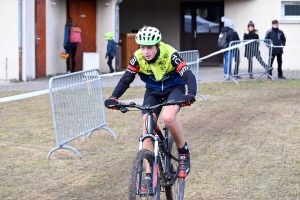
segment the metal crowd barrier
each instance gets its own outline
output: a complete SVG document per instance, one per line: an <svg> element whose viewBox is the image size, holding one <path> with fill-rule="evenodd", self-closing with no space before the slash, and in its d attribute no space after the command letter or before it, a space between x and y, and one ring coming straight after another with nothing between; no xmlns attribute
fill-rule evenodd
<svg viewBox="0 0 300 200"><path fill-rule="evenodd" d="M56 147L51 150L48 154L47 159L50 159L51 154L56 150L61 149L68 149L74 151L81 159L81 155L75 148L65 145L68 143L76 139L85 135L89 136L94 131L98 129L104 129L110 132L115 139L116 137L115 133L110 129L106 127L106 117L104 107L100 73L98 69L93 69L54 77L49 80L49 89L51 100L53 118L56 140Z"/></svg>
<svg viewBox="0 0 300 200"><path fill-rule="evenodd" d="M260 79L264 75L268 76L274 80L274 78L267 72L272 68L270 67L272 52L272 40L254 40L249 43L244 45L240 45L236 48L229 51L228 55L229 61L227 67L227 73L222 83L223 83L227 80L231 80L238 84L236 79L246 75L251 79L255 78ZM244 43L250 40L246 40L242 41L232 41L229 46L229 47Z"/></svg>
<svg viewBox="0 0 300 200"><path fill-rule="evenodd" d="M188 51L184 51L178 52L179 54L191 69L191 70L195 76L197 85L197 92L196 94L202 98L205 102L207 101L205 97L198 92L199 91L199 87L198 85L200 80L199 79L199 54L198 50L192 50Z"/></svg>

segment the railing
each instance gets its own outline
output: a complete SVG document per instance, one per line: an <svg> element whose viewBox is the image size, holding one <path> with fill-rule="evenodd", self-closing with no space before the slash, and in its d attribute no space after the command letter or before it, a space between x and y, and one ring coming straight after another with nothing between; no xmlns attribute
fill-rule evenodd
<svg viewBox="0 0 300 200"><path fill-rule="evenodd" d="M49 80L49 89L51 100L53 118L56 140L56 147L49 152L47 158L50 159L51 154L58 149L69 149L75 152L80 157L82 157L80 153L74 148L66 145L68 143L76 139L85 135L89 136L94 131L98 129L104 129L109 131L115 139L117 137L112 130L106 127L106 118L103 101L101 78L98 68L93 70L83 71L54 77Z"/></svg>
<svg viewBox="0 0 300 200"><path fill-rule="evenodd" d="M260 79L264 75L268 75L272 80L273 78L268 72L271 68L270 63L272 52L272 40L252 40L251 42L247 41L232 41L228 47L238 46L237 47L228 51L226 56L227 56L228 61L226 62L224 71L225 73L225 78L222 83L223 83L227 80L231 80L238 84L237 80L243 77L247 76L251 79L256 79L254 78ZM243 45L241 45L246 42L249 42Z"/></svg>
<svg viewBox="0 0 300 200"><path fill-rule="evenodd" d="M200 82L199 75L199 54L198 50L191 50L189 51L184 51L178 52L179 54L187 64L188 65L195 76L197 85L197 95L200 96L206 103L206 98L202 95L199 92L199 80Z"/></svg>

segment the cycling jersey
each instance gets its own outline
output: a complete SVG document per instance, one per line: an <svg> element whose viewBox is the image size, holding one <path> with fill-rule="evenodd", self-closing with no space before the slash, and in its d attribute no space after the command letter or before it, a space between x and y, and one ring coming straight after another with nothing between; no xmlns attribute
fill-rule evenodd
<svg viewBox="0 0 300 200"><path fill-rule="evenodd" d="M169 88L173 87L177 85L188 85L189 94L196 95L196 82L195 77L192 73L190 69L186 64L184 60L180 57L177 51L172 47L160 41L160 45L157 52L155 56L151 61L147 61L144 57L140 49L135 52L130 61L125 73L118 84L113 93L112 96L118 98L124 93L134 79L136 74L140 74L139 75L142 81L146 83L146 88L158 91L163 91Z"/></svg>

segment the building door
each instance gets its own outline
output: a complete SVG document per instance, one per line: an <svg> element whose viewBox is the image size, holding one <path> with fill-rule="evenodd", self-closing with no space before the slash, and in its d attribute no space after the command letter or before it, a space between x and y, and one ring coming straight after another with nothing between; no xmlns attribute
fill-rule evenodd
<svg viewBox="0 0 300 200"><path fill-rule="evenodd" d="M45 27L46 21L46 13L45 0L35 0L35 5L36 3L35 10L35 16L36 36L36 54L35 52L36 58L36 78L45 77L46 75L46 25Z"/></svg>
<svg viewBox="0 0 300 200"><path fill-rule="evenodd" d="M219 50L217 43L218 38L221 28L221 18L224 13L224 2L181 2L181 35L180 48L182 51L189 50L198 50L200 54L200 57L203 57ZM220 54L209 58L202 61L202 64L207 65L220 65L223 61L223 56L224 55Z"/></svg>
<svg viewBox="0 0 300 200"><path fill-rule="evenodd" d="M76 56L76 64L75 71L81 71L83 68L83 52L96 52L96 0L68 0L67 3L67 13L68 17L72 18L74 22L74 23L78 24L76 25L81 28L82 32L81 31L82 43L78 44Z"/></svg>

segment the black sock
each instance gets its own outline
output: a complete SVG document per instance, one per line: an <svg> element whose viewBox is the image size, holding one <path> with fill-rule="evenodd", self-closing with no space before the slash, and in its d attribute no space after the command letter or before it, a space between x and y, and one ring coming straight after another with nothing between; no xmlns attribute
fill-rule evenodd
<svg viewBox="0 0 300 200"><path fill-rule="evenodd" d="M187 144L185 141L185 145L181 148L178 148L179 153L182 154L188 154L189 153L189 149Z"/></svg>

